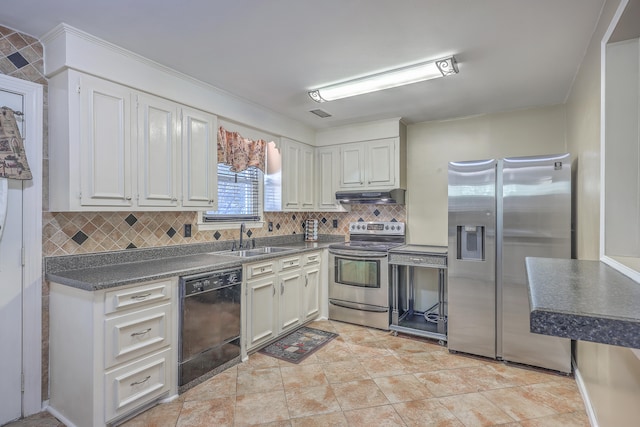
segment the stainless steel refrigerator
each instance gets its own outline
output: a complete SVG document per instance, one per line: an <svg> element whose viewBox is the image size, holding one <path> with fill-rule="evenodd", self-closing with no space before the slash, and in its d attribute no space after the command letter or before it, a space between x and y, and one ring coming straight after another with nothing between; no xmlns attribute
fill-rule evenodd
<svg viewBox="0 0 640 427"><path fill-rule="evenodd" d="M529 304L525 265L525 256L571 258L571 167L569 154L556 155L457 162L449 162L448 189L449 214L448 219L448 345L451 350L494 358L571 373L571 340L529 333Z"/></svg>

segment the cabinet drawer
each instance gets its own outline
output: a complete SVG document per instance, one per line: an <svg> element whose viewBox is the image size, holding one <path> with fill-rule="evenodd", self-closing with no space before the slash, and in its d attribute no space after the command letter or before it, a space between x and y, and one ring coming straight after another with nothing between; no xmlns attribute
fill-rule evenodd
<svg viewBox="0 0 640 427"><path fill-rule="evenodd" d="M283 258L280 260L281 266L281 270L287 270L294 269L300 267L301 260L301 256L296 256L294 257L289 257Z"/></svg>
<svg viewBox="0 0 640 427"><path fill-rule="evenodd" d="M108 368L169 345L170 339L170 323L171 303L162 305L116 317L105 319L105 367Z"/></svg>
<svg viewBox="0 0 640 427"><path fill-rule="evenodd" d="M389 264L426 267L441 268L446 268L447 264L447 257L445 256L422 254L399 254L389 253Z"/></svg>
<svg viewBox="0 0 640 427"><path fill-rule="evenodd" d="M131 308L135 308L141 306L151 303L169 299L171 294L172 279L165 280L149 283L134 287L119 289L105 293L105 313L107 314Z"/></svg>
<svg viewBox="0 0 640 427"><path fill-rule="evenodd" d="M247 279L253 278L255 277L266 276L275 272L275 263L272 261L267 262L252 264L246 266L246 273Z"/></svg>
<svg viewBox="0 0 640 427"><path fill-rule="evenodd" d="M321 253L319 252L314 252L312 253L304 254L303 257L303 266L310 266L319 265L321 261Z"/></svg>
<svg viewBox="0 0 640 427"><path fill-rule="evenodd" d="M112 371L105 374L105 419L109 421L154 400L169 390L169 380L168 369L171 363L170 348L164 351Z"/></svg>

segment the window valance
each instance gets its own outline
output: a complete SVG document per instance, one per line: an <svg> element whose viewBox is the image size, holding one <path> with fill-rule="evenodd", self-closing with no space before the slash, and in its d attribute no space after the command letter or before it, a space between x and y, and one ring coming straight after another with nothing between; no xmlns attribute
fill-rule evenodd
<svg viewBox="0 0 640 427"><path fill-rule="evenodd" d="M237 132L226 131L221 125L218 130L217 148L218 162L230 166L230 171L235 172L241 172L253 166L264 172L267 142L261 139L257 140L253 140L243 137Z"/></svg>

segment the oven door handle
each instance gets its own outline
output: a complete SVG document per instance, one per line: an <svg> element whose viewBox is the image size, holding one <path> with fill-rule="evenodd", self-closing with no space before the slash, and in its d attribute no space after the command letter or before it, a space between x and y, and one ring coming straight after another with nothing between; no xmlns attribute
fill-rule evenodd
<svg viewBox="0 0 640 427"><path fill-rule="evenodd" d="M336 250L330 249L329 253L334 255L338 255L345 258L364 259L378 259L387 258L388 254L387 253L371 252L362 251L346 250Z"/></svg>
<svg viewBox="0 0 640 427"><path fill-rule="evenodd" d="M345 308L353 309L357 310L375 312L387 312L388 308L376 306L365 304L354 303L342 301L334 300L330 300L329 303L333 305Z"/></svg>

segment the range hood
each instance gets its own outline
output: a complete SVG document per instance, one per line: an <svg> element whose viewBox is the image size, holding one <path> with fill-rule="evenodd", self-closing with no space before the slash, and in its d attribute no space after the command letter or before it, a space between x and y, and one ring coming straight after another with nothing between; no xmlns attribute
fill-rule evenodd
<svg viewBox="0 0 640 427"><path fill-rule="evenodd" d="M342 204L405 204L405 189L392 189L394 190L382 191L342 191L336 192L336 200Z"/></svg>

